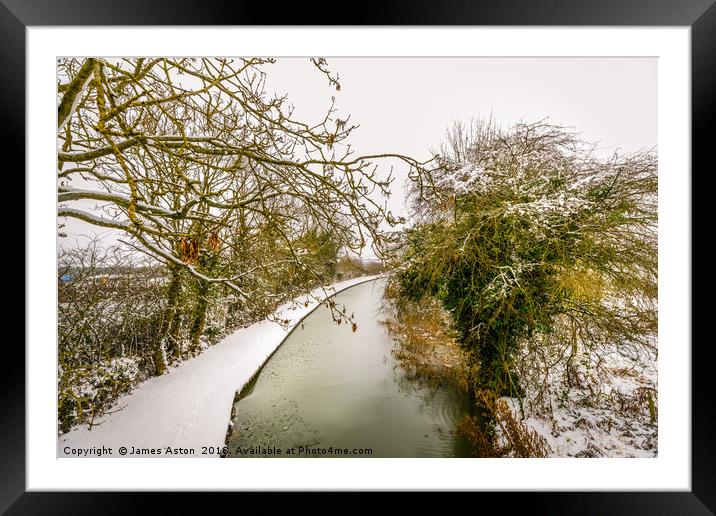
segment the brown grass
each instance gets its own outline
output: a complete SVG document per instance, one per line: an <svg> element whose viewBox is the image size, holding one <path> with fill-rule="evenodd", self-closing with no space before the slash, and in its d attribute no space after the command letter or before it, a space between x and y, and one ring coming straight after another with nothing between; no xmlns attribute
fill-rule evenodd
<svg viewBox="0 0 716 516"><path fill-rule="evenodd" d="M484 430L482 426L470 416L465 416L458 425L458 431L467 437L473 445L478 456L483 457L543 458L548 456L548 450L546 442L538 433L525 425L522 421L518 420L506 401L497 397L492 391L480 390L477 394L479 405L484 409L484 415L496 423L493 430Z"/></svg>

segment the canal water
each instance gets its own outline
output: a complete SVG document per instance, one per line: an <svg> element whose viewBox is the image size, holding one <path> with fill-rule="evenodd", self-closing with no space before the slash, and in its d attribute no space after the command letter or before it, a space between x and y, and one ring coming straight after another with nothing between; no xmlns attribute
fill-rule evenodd
<svg viewBox="0 0 716 516"><path fill-rule="evenodd" d="M291 333L250 384L245 387L234 405L233 432L227 443L230 457L470 457L470 443L456 432L457 422L466 414L475 415L474 403L456 388L446 385L437 388L420 385L406 376L391 354L395 343L380 322L385 316L383 310L384 278L347 288L333 297L340 309L344 304L348 314L355 313L356 330L349 324L334 324L329 307L322 305L314 311Z"/></svg>

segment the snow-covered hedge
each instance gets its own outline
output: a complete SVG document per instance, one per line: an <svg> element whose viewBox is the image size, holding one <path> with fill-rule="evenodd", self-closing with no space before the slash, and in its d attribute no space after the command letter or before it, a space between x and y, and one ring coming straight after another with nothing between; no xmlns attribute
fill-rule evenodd
<svg viewBox="0 0 716 516"><path fill-rule="evenodd" d="M58 394L58 416L60 432L66 432L74 425L80 423L86 423L91 427L95 418L103 413L105 409L121 395L129 392L138 379L139 369L137 359L126 357L112 359L95 364L70 368L59 367L58 372L60 388Z"/></svg>
<svg viewBox="0 0 716 516"><path fill-rule="evenodd" d="M646 151L624 156L599 157L574 131L544 123L521 123L504 130L480 120L467 128L458 124L435 159L436 169L413 177L411 193L415 224L405 232L404 246L395 263L402 297L417 300L427 295L439 299L451 314L462 343L479 364L477 384L502 396L524 399L533 374L543 374L542 367L573 366L578 353L585 353L593 359L615 352L656 356L657 299L657 161L655 152ZM525 349L549 346L552 363L529 362L534 370L524 370L517 360Z"/></svg>

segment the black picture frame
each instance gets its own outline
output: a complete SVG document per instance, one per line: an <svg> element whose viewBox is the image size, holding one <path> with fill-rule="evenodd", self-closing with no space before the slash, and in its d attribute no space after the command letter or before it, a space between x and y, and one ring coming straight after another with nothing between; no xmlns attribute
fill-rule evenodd
<svg viewBox="0 0 716 516"><path fill-rule="evenodd" d="M25 30L28 26L99 25L444 25L691 26L692 92L692 173L684 172L684 181L705 176L712 143L709 137L716 96L716 0L682 0L678 2L639 0L501 0L479 1L459 0L338 4L334 2L289 3L270 10L264 2L228 1L125 0L119 3L108 0L0 0L0 52L4 73L0 83L2 141L5 148L20 149L25 147L25 104L18 101L25 97ZM504 503L504 497L534 513L567 514L707 514L716 513L716 456L711 436L716 426L711 391L710 339L692 340L692 492L526 493L452 494L456 496L480 496L483 503ZM2 359L0 381L1 417L0 428L0 510L12 514L131 514L151 509L154 494L25 492L25 380L24 353L16 348L17 359ZM190 511L186 494L174 492L171 497L162 497L163 513ZM331 497L297 503L331 510ZM423 495L415 492L410 499L425 509L429 507ZM228 494L208 493L215 500L225 504ZM359 499L353 508L369 508L369 503ZM242 493L244 499L260 495ZM25 268L25 277L33 272Z"/></svg>

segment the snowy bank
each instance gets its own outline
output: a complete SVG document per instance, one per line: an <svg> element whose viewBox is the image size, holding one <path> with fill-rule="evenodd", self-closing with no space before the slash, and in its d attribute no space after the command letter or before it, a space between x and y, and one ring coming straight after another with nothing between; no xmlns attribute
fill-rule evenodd
<svg viewBox="0 0 716 516"><path fill-rule="evenodd" d="M658 453L658 429L657 360L655 354L643 352L630 357L620 355L614 348L608 353L604 354L596 364L591 362L585 353L572 376L572 386L566 386L564 380L567 374L562 363L551 367L544 382L548 387L540 402L529 403L537 397L538 390L527 385L524 407L524 424L545 439L550 457L656 457ZM521 418L523 412L517 399L505 398L516 417Z"/></svg>
<svg viewBox="0 0 716 516"><path fill-rule="evenodd" d="M127 395L119 399L113 408L95 423L90 431L87 426L77 427L58 438L58 457L83 456L121 456L119 449L125 447L130 457L132 449L159 450L159 453L146 452L145 456L216 456L223 445L235 392L251 379L294 327L320 304L317 299L302 296L292 302L281 305L276 312L277 319L290 320L286 328L274 322L265 320L235 331L197 357L184 362L164 375L148 379ZM327 289L329 296L357 284L372 280L379 276L364 276L337 283ZM322 300L326 297L318 288L312 295ZM212 455L202 455L203 447L214 448Z"/></svg>

